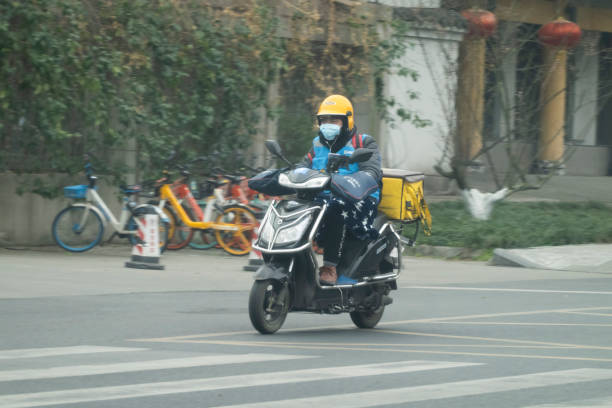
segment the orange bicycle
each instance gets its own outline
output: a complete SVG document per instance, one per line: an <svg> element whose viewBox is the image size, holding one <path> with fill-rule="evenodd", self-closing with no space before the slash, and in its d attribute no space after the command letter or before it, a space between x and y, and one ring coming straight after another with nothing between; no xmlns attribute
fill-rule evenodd
<svg viewBox="0 0 612 408"><path fill-rule="evenodd" d="M178 249L187 245L194 231L199 231L203 234L213 233L218 244L227 252L232 255L247 255L251 249L251 241L259 224L252 211L240 203L235 203L218 207L219 213L215 221L207 220L203 217L195 218L192 208L197 207L197 203L189 190L187 179L190 173L183 168L179 179L174 182L169 181L168 171L164 169L164 176L157 181L156 189L158 200L155 204L170 218L169 239L168 249ZM182 203L181 197L177 197L177 193L188 200L190 207Z"/></svg>

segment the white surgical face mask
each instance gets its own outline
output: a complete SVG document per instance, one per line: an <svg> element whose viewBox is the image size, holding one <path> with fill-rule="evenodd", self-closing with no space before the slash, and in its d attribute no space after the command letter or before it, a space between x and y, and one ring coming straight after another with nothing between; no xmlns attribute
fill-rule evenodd
<svg viewBox="0 0 612 408"><path fill-rule="evenodd" d="M320 133L321 133L326 140L331 141L335 139L340 133L341 128L339 125L328 123L324 123L319 126Z"/></svg>

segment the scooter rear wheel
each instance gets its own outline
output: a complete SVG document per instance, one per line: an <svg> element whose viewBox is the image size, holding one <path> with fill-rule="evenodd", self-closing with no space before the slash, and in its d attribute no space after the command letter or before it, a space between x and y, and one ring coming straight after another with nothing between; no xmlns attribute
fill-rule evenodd
<svg viewBox="0 0 612 408"><path fill-rule="evenodd" d="M286 286L277 281L269 280L262 281L254 281L249 298L249 316L254 328L263 334L271 334L280 329L286 318L289 309L290 297L289 292Z"/></svg>
<svg viewBox="0 0 612 408"><path fill-rule="evenodd" d="M360 328L367 329L374 328L380 320L384 312L384 305L372 311L356 311L350 312L351 319L356 326Z"/></svg>

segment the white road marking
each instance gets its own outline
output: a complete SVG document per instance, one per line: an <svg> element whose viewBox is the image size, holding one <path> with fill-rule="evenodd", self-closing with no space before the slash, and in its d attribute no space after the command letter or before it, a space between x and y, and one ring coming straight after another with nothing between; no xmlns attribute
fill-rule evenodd
<svg viewBox="0 0 612 408"><path fill-rule="evenodd" d="M344 394L338 394L315 397L253 403L226 406L222 408L309 408L320 406L339 408L365 408L383 405L404 404L412 402L425 401L493 393L500 392L584 382L612 379L612 369L576 369L572 370L539 373L495 378L474 380L400 388Z"/></svg>
<svg viewBox="0 0 612 408"><path fill-rule="evenodd" d="M576 327L612 327L612 322L611 324L603 323L560 323L538 322L528 323L530 322L498 322L486 321L476 322L456 321L452 322L439 321L431 324L438 324L461 325L480 325L484 326L489 325L498 325L521 326L553 326Z"/></svg>
<svg viewBox="0 0 612 408"><path fill-rule="evenodd" d="M68 366L45 368L0 371L0 381L30 380L48 378L71 377L79 376L142 371L216 365L220 365L297 359L312 358L312 356L300 355L251 354L218 354L170 359L150 360L109 364Z"/></svg>
<svg viewBox="0 0 612 408"><path fill-rule="evenodd" d="M80 346L59 347L47 348L12 349L6 350L0 350L0 359L7 359L30 358L65 355L113 352L131 352L149 350L145 348L107 347L99 346L80 345Z"/></svg>
<svg viewBox="0 0 612 408"><path fill-rule="evenodd" d="M430 317L422 319L398 320L391 320L378 323L377 327L394 326L402 324L446 322L470 319L484 319L494 317L523 316L531 316L541 314L572 312L576 312L592 310L612 310L612 306L599 306L595 307L587 307L575 308L530 310L521 312L512 312L492 313L452 316ZM245 330L243 331L191 334L187 336L159 337L134 339L128 339L131 341L161 343L174 343L189 342L183 340L200 339L215 337L235 336L243 334L253 334L253 330ZM314 330L340 330L353 331L357 330L354 324L339 324L335 325L317 326L304 327L293 329L282 329L283 333L307 333Z"/></svg>
<svg viewBox="0 0 612 408"><path fill-rule="evenodd" d="M481 319L497 317L524 316L543 314L562 313L570 311L612 310L612 306L606 306L602 307L573 308L532 310L528 311L479 314L425 318L379 322L377 327L394 326L404 324L445 322L472 319ZM184 340L231 336L246 334L252 334L253 330L248 331L221 332L213 333L205 333L183 336L179 336L155 338L145 338L129 339L130 341L147 342L189 342ZM299 328L287 329L282 330L283 333L304 333L316 330L341 330L352 331L357 330L354 324L341 324L337 325L313 326Z"/></svg>
<svg viewBox="0 0 612 408"><path fill-rule="evenodd" d="M524 408L608 408L612 407L612 396L605 398L590 399L570 402L566 403L546 404L523 407Z"/></svg>
<svg viewBox="0 0 612 408"><path fill-rule="evenodd" d="M502 288L465 287L445 286L413 286L401 286L402 289L415 289L438 290L472 291L485 291L508 292L539 293L562 294L582 294L605 295L612 295L612 291L579 291L557 290L520 289Z"/></svg>
<svg viewBox="0 0 612 408"><path fill-rule="evenodd" d="M477 363L447 362L439 361L403 361L399 362L347 366L325 367L321 368L251 374L187 380L89 388L32 393L6 395L0 396L0 406L4 408L20 408L40 406L110 400L139 397L236 388L317 381L402 373L439 369L481 365Z"/></svg>
<svg viewBox="0 0 612 408"><path fill-rule="evenodd" d="M612 314L597 313L581 312L575 312L567 311L569 312L564 312L562 313L571 314L582 315L593 316L597 316L612 317Z"/></svg>

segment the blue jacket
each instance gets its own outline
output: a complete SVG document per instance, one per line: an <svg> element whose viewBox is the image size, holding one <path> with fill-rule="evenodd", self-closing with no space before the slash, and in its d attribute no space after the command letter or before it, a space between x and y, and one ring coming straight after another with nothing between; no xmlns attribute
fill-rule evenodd
<svg viewBox="0 0 612 408"><path fill-rule="evenodd" d="M333 152L335 153L350 156L358 146L362 146L371 149L375 150L375 154L367 162L349 164L348 168L340 168L338 172L340 175L352 174L358 171L365 171L371 174L380 185L382 175L380 154L377 146L373 138L365 134L354 135L345 144ZM325 170L327 163L329 154L332 150L328 144L321 141L319 135L313 139L313 146L304 159L304 163L306 166L316 170ZM380 188L369 195L378 202L380 197Z"/></svg>

